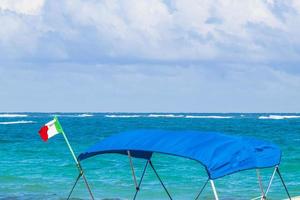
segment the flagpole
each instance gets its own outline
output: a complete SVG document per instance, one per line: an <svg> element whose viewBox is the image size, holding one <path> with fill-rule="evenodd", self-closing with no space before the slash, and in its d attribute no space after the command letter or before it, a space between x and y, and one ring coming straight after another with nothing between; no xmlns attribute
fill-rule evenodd
<svg viewBox="0 0 300 200"><path fill-rule="evenodd" d="M77 165L79 165L79 161L77 159L77 157L76 157L74 152L68 140L68 139L65 134L63 130L62 131L63 136L65 140L65 142L66 142L69 149Z"/></svg>
<svg viewBox="0 0 300 200"><path fill-rule="evenodd" d="M76 156L75 155L75 154L72 147L71 146L67 137L61 126L60 125L61 131L61 132L70 151L79 170L79 172L82 176L87 188L92 200L94 200L94 197L92 193L86 178L84 174L83 170ZM59 124L59 122L57 118L56 116L55 119Z"/></svg>

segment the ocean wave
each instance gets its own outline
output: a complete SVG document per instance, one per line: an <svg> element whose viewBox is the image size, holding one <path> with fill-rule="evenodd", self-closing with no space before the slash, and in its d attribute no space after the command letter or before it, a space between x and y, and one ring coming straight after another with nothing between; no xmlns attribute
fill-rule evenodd
<svg viewBox="0 0 300 200"><path fill-rule="evenodd" d="M55 117L72 117L70 118L75 117L91 117L95 115L89 114L52 114L49 116L53 117L57 116Z"/></svg>
<svg viewBox="0 0 300 200"><path fill-rule="evenodd" d="M22 120L20 121L14 121L4 122L0 122L0 124L4 125L15 124L22 124L35 123L34 121L28 121Z"/></svg>
<svg viewBox="0 0 300 200"><path fill-rule="evenodd" d="M118 114L120 115L112 114L110 115L105 115L105 117L112 118L147 118L204 118L219 119L223 119L234 118L231 116L208 116L192 115L174 114L156 114L140 115L134 114L128 115L124 115Z"/></svg>
<svg viewBox="0 0 300 200"><path fill-rule="evenodd" d="M112 118L137 118L142 116L140 115L105 115L105 117Z"/></svg>
<svg viewBox="0 0 300 200"><path fill-rule="evenodd" d="M184 117L187 118L195 118L210 119L229 119L234 117L231 116L204 116L196 115L198 116L194 115L188 115Z"/></svg>
<svg viewBox="0 0 300 200"><path fill-rule="evenodd" d="M267 116L260 116L259 119L274 119L278 120L285 119L293 119L300 118L300 116L298 115L271 115Z"/></svg>
<svg viewBox="0 0 300 200"><path fill-rule="evenodd" d="M179 118L184 117L184 115L180 115L170 114L150 114L146 117L159 117L174 118Z"/></svg>
<svg viewBox="0 0 300 200"><path fill-rule="evenodd" d="M22 117L26 117L29 115L23 114L8 114L2 113L4 114L0 114L0 118L11 118Z"/></svg>
<svg viewBox="0 0 300 200"><path fill-rule="evenodd" d="M95 115L90 114L80 114L76 116L79 117L91 117Z"/></svg>

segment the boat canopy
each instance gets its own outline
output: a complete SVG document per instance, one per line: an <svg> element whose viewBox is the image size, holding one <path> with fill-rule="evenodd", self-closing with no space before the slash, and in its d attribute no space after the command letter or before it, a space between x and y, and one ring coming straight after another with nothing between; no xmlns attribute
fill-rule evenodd
<svg viewBox="0 0 300 200"><path fill-rule="evenodd" d="M281 150L275 145L265 141L252 138L227 135L211 132L187 131L148 130L139 130L135 131L129 131L114 135L104 139L88 149L87 151L80 154L77 158L81 161L99 154L115 153L127 155L129 151L132 157L150 160L154 152L182 157L194 160L202 164L205 168L210 179L216 179L242 170L264 168L276 166L280 164L281 156Z"/></svg>

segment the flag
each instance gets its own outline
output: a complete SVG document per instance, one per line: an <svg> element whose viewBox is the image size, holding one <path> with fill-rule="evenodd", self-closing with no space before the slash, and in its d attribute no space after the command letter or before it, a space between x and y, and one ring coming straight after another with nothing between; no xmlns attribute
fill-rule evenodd
<svg viewBox="0 0 300 200"><path fill-rule="evenodd" d="M82 168L68 140L59 122L57 117L54 117L54 119L46 124L40 129L39 133L41 137L45 142L50 138L60 133L62 133L62 134L73 157L75 161L79 171L80 172L74 185L67 199L69 199L70 195L72 194L73 190L77 183L80 177L83 177L83 179L85 183L90 195L92 200L94 200L94 197L92 193Z"/></svg>
<svg viewBox="0 0 300 200"><path fill-rule="evenodd" d="M45 142L50 138L56 135L57 134L62 133L63 131L61 126L57 118L55 117L54 119L46 124L40 129L39 133L41 137Z"/></svg>

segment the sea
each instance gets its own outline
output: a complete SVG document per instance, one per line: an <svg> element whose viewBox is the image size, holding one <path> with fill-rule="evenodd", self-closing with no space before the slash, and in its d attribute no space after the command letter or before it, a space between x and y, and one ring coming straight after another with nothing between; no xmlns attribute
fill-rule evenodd
<svg viewBox="0 0 300 200"><path fill-rule="evenodd" d="M190 130L219 132L230 135L254 137L272 142L278 145L282 151L282 157L280 167L281 172L291 196L300 196L300 113L0 113L0 199L7 199L11 200L18 199L34 200L47 199L66 199L78 173L75 163L62 135L59 134L45 142L41 140L38 131L43 125L57 116L77 156L92 145L105 138L123 131L144 129L177 130L183 131ZM135 188L127 156L115 154L99 155L81 162L88 181L96 199L115 200L132 199L135 192ZM152 160L154 166L173 198L177 200L186 200L195 199L200 190L207 179L207 175L203 166L195 161L173 156L160 154L154 154ZM246 170L215 180L216 189L220 199L251 199L260 195L260 191L255 170ZM169 199L152 170L148 168L139 192L137 199L150 200L158 200ZM277 174L268 194L269 199L286 199L287 196ZM75 189L71 199L90 199L88 192L83 181L80 179ZM141 174L146 160L140 159L132 159L138 180ZM260 173L265 189L274 169L261 169ZM209 183L205 188L199 199L213 199L213 193Z"/></svg>

